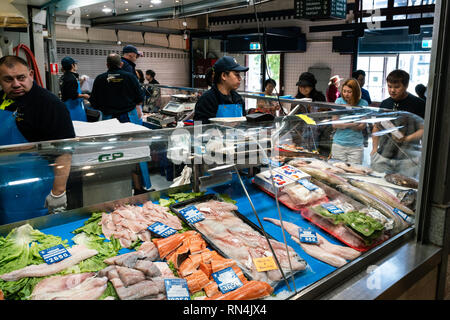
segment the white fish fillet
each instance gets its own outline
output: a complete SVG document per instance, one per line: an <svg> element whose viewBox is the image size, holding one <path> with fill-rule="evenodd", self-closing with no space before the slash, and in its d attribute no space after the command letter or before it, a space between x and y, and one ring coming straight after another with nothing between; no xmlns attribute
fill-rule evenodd
<svg viewBox="0 0 450 320"><path fill-rule="evenodd" d="M38 265L31 265L18 270L13 271L2 275L0 275L0 279L7 281L16 281L28 277L41 277L51 275L59 272L67 268L75 265L82 261L91 257L99 253L95 250L89 249L83 245L75 245L68 250L71 256L59 262L50 265L45 263Z"/></svg>
<svg viewBox="0 0 450 320"><path fill-rule="evenodd" d="M317 236L319 243L318 245L314 245L320 247L324 250L332 254L337 255L343 258L348 260L352 260L358 257L361 253L353 248L341 246L339 245L333 244L317 233ZM292 236L298 238L299 235L298 226L292 223L283 221L283 225L286 231ZM264 218L265 221L271 222L278 226L281 226L280 220L268 218Z"/></svg>
<svg viewBox="0 0 450 320"><path fill-rule="evenodd" d="M63 276L54 276L43 280L34 288L32 295L32 300L95 300L99 298L107 288L107 283L108 279L106 277L96 278L93 273Z"/></svg>
<svg viewBox="0 0 450 320"><path fill-rule="evenodd" d="M347 262L345 259L339 256L329 253L319 246L314 244L308 244L300 242L300 241L297 237L291 236L292 239L299 244L306 253L311 256L326 263L336 267L340 267L346 264Z"/></svg>

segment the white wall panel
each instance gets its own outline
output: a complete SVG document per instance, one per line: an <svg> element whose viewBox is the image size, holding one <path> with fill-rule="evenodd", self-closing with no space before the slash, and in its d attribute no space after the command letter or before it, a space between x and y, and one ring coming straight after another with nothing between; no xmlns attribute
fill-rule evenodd
<svg viewBox="0 0 450 320"><path fill-rule="evenodd" d="M176 86L189 86L190 82L189 61L189 57L188 53L177 50L144 46L137 46L138 50L143 52L144 56L137 59L137 68L142 70L153 69L156 73L156 79L162 84ZM70 56L79 61L78 68L79 75L85 74L94 79L97 75L106 71L106 56L111 53L115 52L120 54L123 46L102 44L82 43L74 43L57 41L57 48L58 62L60 63L61 59L66 56Z"/></svg>
<svg viewBox="0 0 450 320"><path fill-rule="evenodd" d="M134 32L128 31L119 30L118 33L118 39L124 44L128 43L139 44L144 44L144 40L142 36L142 33L138 32Z"/></svg>
<svg viewBox="0 0 450 320"><path fill-rule="evenodd" d="M115 35L115 30L105 29L88 28L88 38L90 42L101 41L109 41L116 42L117 40L116 33Z"/></svg>

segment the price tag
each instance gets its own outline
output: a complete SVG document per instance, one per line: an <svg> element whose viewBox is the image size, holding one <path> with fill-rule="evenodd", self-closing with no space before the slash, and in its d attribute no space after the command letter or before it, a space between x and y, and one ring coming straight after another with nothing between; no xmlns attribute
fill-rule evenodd
<svg viewBox="0 0 450 320"><path fill-rule="evenodd" d="M282 186L289 182L283 175L279 174L274 174L272 177L274 182L276 186Z"/></svg>
<svg viewBox="0 0 450 320"><path fill-rule="evenodd" d="M196 223L205 219L203 214L194 206L189 206L179 211L182 216L190 223L192 224Z"/></svg>
<svg viewBox="0 0 450 320"><path fill-rule="evenodd" d="M155 222L154 224L150 225L147 229L152 232L164 238L174 234L178 231L160 222Z"/></svg>
<svg viewBox="0 0 450 320"><path fill-rule="evenodd" d="M316 232L311 230L307 230L300 228L299 229L299 236L300 242L310 244L317 244L318 242L318 240Z"/></svg>
<svg viewBox="0 0 450 320"><path fill-rule="evenodd" d="M231 267L228 267L228 268L218 271L212 274L213 277L217 284L220 291L225 294L225 293L236 289L242 286L243 285L241 281L234 271Z"/></svg>
<svg viewBox="0 0 450 320"><path fill-rule="evenodd" d="M39 251L39 253L44 260L47 264L51 264L59 262L71 256L71 255L67 250L62 244L58 245L50 248Z"/></svg>
<svg viewBox="0 0 450 320"><path fill-rule="evenodd" d="M394 208L393 211L409 224L414 224L414 219L410 217L405 213L402 211L396 208Z"/></svg>
<svg viewBox="0 0 450 320"><path fill-rule="evenodd" d="M316 122L308 116L304 114L299 114L301 115L296 115L300 118L305 121L305 123L312 125L316 125Z"/></svg>
<svg viewBox="0 0 450 320"><path fill-rule="evenodd" d="M299 183L303 186L310 191L314 191L315 190L319 188L314 184L312 183L307 179L301 179L297 182Z"/></svg>
<svg viewBox="0 0 450 320"><path fill-rule="evenodd" d="M253 261L256 267L257 272L261 272L273 270L279 269L278 268L272 256L267 256L269 257L255 258L254 257Z"/></svg>
<svg viewBox="0 0 450 320"><path fill-rule="evenodd" d="M344 211L336 206L330 203L323 203L320 205L331 213L334 214L339 214L344 213Z"/></svg>
<svg viewBox="0 0 450 320"><path fill-rule="evenodd" d="M166 290L167 299L170 300L190 300L190 296L188 287L186 279L180 279L182 278L178 279L164 279L165 286Z"/></svg>

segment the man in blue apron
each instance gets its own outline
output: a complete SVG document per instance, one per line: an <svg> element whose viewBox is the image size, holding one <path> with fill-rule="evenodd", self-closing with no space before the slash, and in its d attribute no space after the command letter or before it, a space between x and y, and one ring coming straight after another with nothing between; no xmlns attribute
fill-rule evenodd
<svg viewBox="0 0 450 320"><path fill-rule="evenodd" d="M114 118L118 119L121 123L130 122L137 124L143 124L138 114L138 106L143 103L144 95L140 85L135 74L124 71L121 67L123 63L119 55L115 54L110 54L107 58L107 63L108 71L97 76L94 82L90 98L91 107L100 110L103 114L103 120ZM151 185L147 163L143 161L140 165L143 182L143 187L145 191L150 190Z"/></svg>
<svg viewBox="0 0 450 320"><path fill-rule="evenodd" d="M64 71L64 75L60 78L61 99L65 104L70 113L72 121L73 120L86 122L87 120L86 114L84 106L83 99L89 99L89 94L82 94L79 81L79 76L76 72L78 68L77 61L70 57L64 57L61 62L62 68Z"/></svg>
<svg viewBox="0 0 450 320"><path fill-rule="evenodd" d="M205 92L196 103L194 117L194 121L202 121L202 123L209 123L209 118L236 117L241 117L245 115L245 106L244 101L242 98L236 91L240 86L242 78L240 72L246 72L250 69L239 65L233 57L225 56L217 61L213 66L214 74L214 83L211 89Z"/></svg>
<svg viewBox="0 0 450 320"><path fill-rule="evenodd" d="M75 135L70 115L64 104L57 97L47 90L37 85L33 80L33 72L22 58L14 56L5 56L0 59L0 85L2 89L0 93L0 146L50 140L73 138ZM61 154L44 160L39 154L25 150L21 153L0 155L0 225L15 222L65 210L67 203L67 199L65 191L71 163L71 154Z"/></svg>

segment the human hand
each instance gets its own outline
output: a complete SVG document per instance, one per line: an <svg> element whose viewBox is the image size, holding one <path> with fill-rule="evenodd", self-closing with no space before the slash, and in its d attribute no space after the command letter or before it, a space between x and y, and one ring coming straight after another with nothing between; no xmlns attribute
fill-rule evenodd
<svg viewBox="0 0 450 320"><path fill-rule="evenodd" d="M50 194L46 197L44 205L45 208L48 208L49 214L59 213L65 211L65 210L67 206L67 198L65 190L62 194L58 195L54 195L52 191L50 191Z"/></svg>

